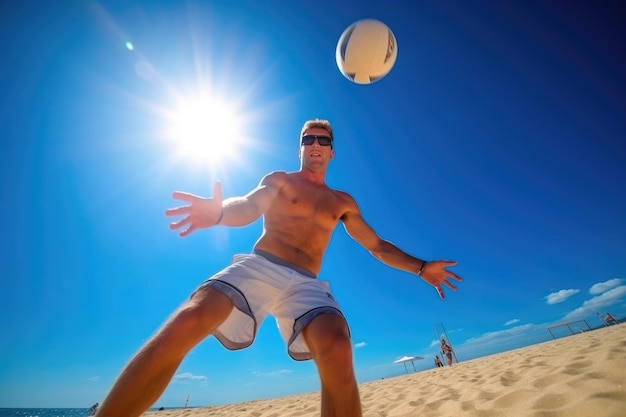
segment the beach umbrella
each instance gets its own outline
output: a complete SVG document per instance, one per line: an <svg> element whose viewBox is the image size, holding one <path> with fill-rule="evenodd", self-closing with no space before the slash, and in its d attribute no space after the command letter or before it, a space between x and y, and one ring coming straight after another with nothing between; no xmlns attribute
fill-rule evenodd
<svg viewBox="0 0 626 417"><path fill-rule="evenodd" d="M423 357L415 356L403 356L403 357L393 362L396 363L403 363L405 367L405 370L408 374L408 369L406 364L407 362L411 362L415 372L416 370L414 363L415 360L420 360L424 359Z"/></svg>

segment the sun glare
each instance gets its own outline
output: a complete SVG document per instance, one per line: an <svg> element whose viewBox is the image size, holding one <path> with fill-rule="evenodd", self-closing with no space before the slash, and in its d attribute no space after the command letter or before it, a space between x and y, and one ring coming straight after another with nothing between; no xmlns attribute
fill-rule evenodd
<svg viewBox="0 0 626 417"><path fill-rule="evenodd" d="M181 100L180 104L172 116L171 122L170 137L177 143L179 152L186 158L200 159L201 162L218 163L235 157L238 146L242 144L243 136L240 130L241 121L236 111L227 102L206 97Z"/></svg>

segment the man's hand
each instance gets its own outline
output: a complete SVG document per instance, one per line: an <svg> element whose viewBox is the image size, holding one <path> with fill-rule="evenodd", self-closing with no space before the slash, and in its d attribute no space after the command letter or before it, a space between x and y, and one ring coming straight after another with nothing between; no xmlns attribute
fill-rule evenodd
<svg viewBox="0 0 626 417"><path fill-rule="evenodd" d="M441 299L445 299L445 296L442 288L442 284L446 286L453 291L457 291L457 289L448 279L453 279L459 282L463 281L461 277L446 269L448 267L454 266L458 263L455 261L449 261L438 260L434 261L427 261L424 266L420 277L436 289Z"/></svg>
<svg viewBox="0 0 626 417"><path fill-rule="evenodd" d="M220 182L216 182L213 191L213 198L204 198L191 194L183 192L174 192L172 196L175 199L187 202L189 205L168 209L165 213L167 217L178 216L185 216L180 220L170 223L169 228L173 230L184 228L179 234L180 237L185 237L196 230L215 226L222 213L222 188Z"/></svg>

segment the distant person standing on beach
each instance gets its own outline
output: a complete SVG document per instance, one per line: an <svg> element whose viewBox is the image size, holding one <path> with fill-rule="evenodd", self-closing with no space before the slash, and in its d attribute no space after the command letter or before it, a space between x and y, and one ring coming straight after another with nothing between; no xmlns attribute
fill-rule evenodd
<svg viewBox="0 0 626 417"><path fill-rule="evenodd" d="M348 325L326 282L317 279L325 252L336 227L341 223L351 237L384 264L413 274L435 288L440 298L444 299L443 286L457 290L450 280L462 281L460 277L448 270L457 262L440 260L428 261L409 255L390 242L382 239L363 218L358 205L350 194L329 188L325 182L327 168L335 153L333 131L328 121L312 119L303 125L299 138L300 170L295 172L274 172L263 177L257 187L244 196L223 200L221 184L215 183L212 199L176 191L173 196L187 205L167 210L165 215L182 217L170 225L171 230L181 230L179 236L184 237L195 231L219 225L234 227L246 226L263 216L263 231L253 247L252 253L235 255L230 265L201 284L182 305L144 345L123 370L97 412L97 417L138 417L159 398L188 352L212 333L228 349L244 349L252 344L258 328L269 313L276 318L289 355L297 361L313 359L319 373L321 388L321 416L359 417L363 414L353 367L352 346ZM394 284L381 278L376 280L382 291ZM349 254L344 254L345 261L349 261ZM385 169L375 165L374 170Z"/></svg>
<svg viewBox="0 0 626 417"><path fill-rule="evenodd" d="M445 355L447 360L448 366L452 366L453 359L452 356L453 351L451 347L451 346L446 343L445 339L441 339L441 350L443 355Z"/></svg>
<svg viewBox="0 0 626 417"><path fill-rule="evenodd" d="M444 367L444 365L440 359L438 355L435 358L435 365L438 367Z"/></svg>
<svg viewBox="0 0 626 417"><path fill-rule="evenodd" d="M604 320L608 325L618 324L618 322L616 318L609 313L607 312L605 317Z"/></svg>
<svg viewBox="0 0 626 417"><path fill-rule="evenodd" d="M95 404L90 407L88 416L92 416L96 413L99 403L96 402Z"/></svg>

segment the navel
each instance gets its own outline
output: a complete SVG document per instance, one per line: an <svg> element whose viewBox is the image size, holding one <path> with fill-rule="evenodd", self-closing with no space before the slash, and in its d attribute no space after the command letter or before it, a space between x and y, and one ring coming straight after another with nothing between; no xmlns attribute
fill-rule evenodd
<svg viewBox="0 0 626 417"><path fill-rule="evenodd" d="M293 198L291 201L292 204L296 204L300 201L296 198Z"/></svg>

